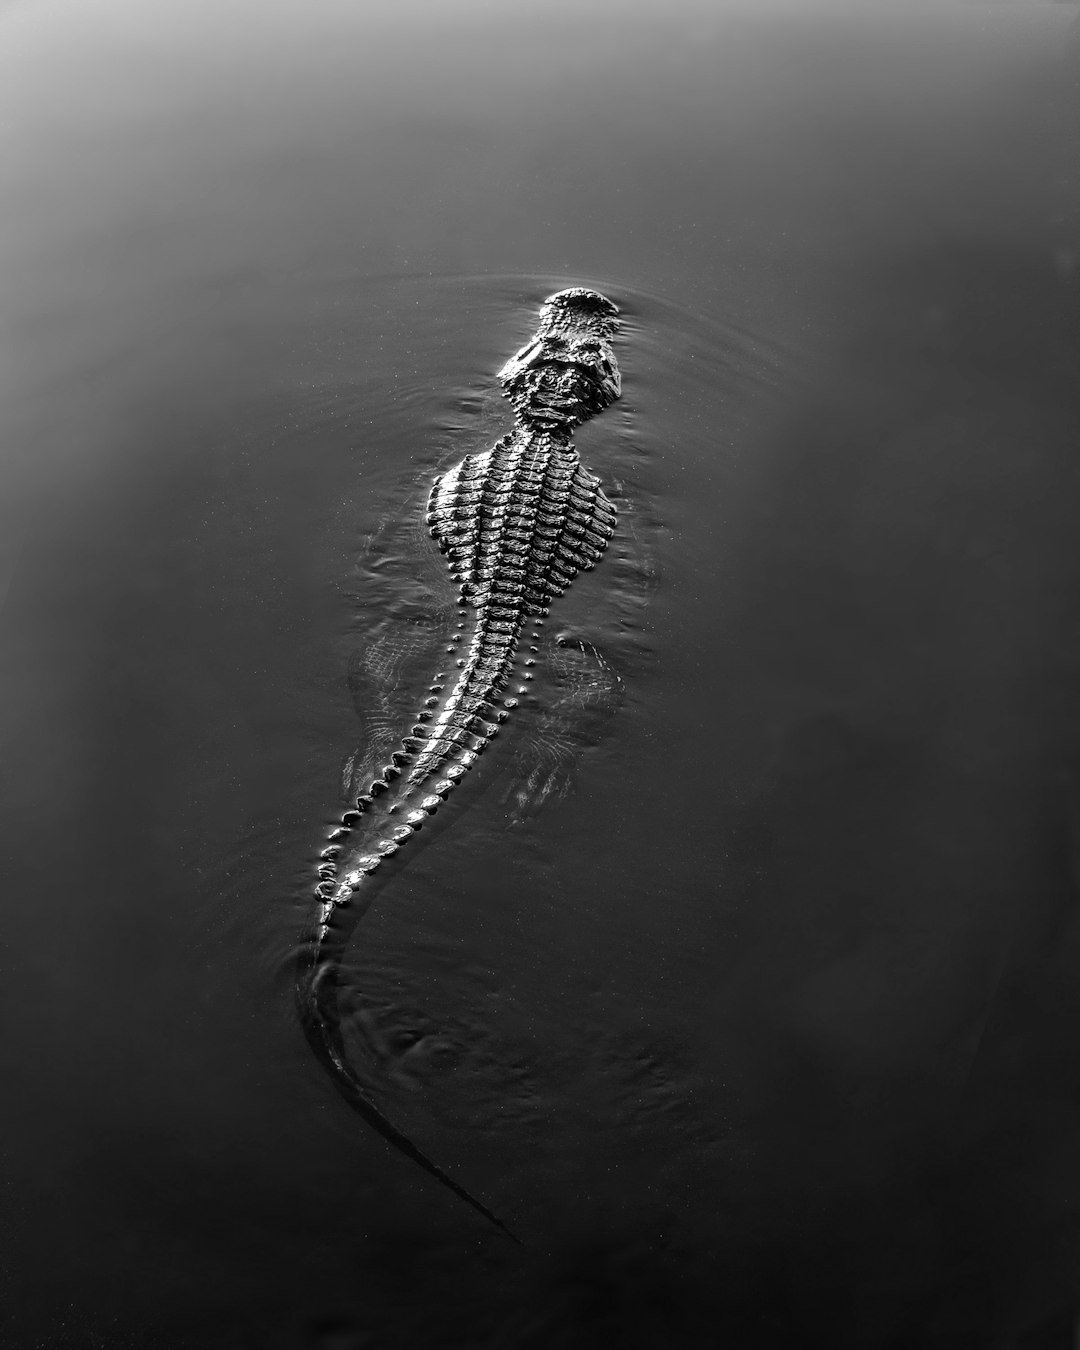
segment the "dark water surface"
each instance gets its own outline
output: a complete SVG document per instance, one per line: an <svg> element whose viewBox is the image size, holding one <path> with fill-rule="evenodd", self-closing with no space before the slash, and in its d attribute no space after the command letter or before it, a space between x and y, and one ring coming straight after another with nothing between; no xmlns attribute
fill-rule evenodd
<svg viewBox="0 0 1080 1350"><path fill-rule="evenodd" d="M0 11L5 158L3 491L0 500L4 1204L0 1260L3 1347L682 1347L1069 1347L1080 1307L1080 384L1077 34L1072 7L866 9L554 6L524 18L492 5L367 9L321 2L302 6L22 3ZM291 984L318 849L366 755L363 654L380 635L408 632L418 654L394 696L408 716L446 623L444 568L415 518L433 475L507 429L494 371L528 334L546 293L584 283L621 305L624 398L579 433L580 453L620 501L620 534L601 566L573 585L551 623L592 643L621 681L622 707L572 723L573 770L542 800L543 705L559 688L541 666L536 709L512 723L359 930L353 957L353 1053L387 1112L525 1239L522 1253L365 1128L322 1076L297 1027Z"/></svg>

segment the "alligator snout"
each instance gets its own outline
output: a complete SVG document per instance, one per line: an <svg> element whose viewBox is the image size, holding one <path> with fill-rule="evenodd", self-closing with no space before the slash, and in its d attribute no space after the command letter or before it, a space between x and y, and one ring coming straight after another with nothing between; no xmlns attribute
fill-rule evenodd
<svg viewBox="0 0 1080 1350"><path fill-rule="evenodd" d="M555 430L570 429L606 407L620 395L620 379L610 339L617 325L618 309L601 294L578 287L549 297L541 312L539 332L500 369L499 378L520 419Z"/></svg>

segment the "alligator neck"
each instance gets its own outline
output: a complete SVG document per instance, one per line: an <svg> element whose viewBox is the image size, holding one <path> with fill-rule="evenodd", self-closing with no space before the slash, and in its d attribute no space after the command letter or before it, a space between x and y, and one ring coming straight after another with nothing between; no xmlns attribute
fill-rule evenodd
<svg viewBox="0 0 1080 1350"><path fill-rule="evenodd" d="M561 426L539 422L527 417L519 416L507 440L530 450L538 452L549 451L557 451L565 453L574 449L572 441L573 426Z"/></svg>

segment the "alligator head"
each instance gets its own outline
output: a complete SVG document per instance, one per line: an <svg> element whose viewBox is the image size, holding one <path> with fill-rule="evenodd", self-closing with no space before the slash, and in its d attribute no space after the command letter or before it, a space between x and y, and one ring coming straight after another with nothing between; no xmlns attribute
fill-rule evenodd
<svg viewBox="0 0 1080 1350"><path fill-rule="evenodd" d="M621 392L620 375L610 340L617 326L619 310L607 297L586 288L574 288L551 295L541 309L537 334L499 370L499 378L520 422L565 433L614 402Z"/></svg>

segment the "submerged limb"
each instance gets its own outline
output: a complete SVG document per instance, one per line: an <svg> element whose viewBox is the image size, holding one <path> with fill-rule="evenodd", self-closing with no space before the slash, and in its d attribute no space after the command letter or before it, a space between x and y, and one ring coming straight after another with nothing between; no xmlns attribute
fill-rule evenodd
<svg viewBox="0 0 1080 1350"><path fill-rule="evenodd" d="M521 739L517 752L515 777L505 795L514 824L518 824L550 800L563 800L573 788L575 771L583 750L602 741L609 723L622 704L624 693L623 679L595 645L572 630L563 630L553 635L543 654L548 678L542 710L536 715L530 735Z"/></svg>
<svg viewBox="0 0 1080 1350"><path fill-rule="evenodd" d="M349 661L348 684L351 701L363 727L359 749L346 761L343 772L343 796L355 798L380 771L401 739L402 728L412 713L443 688L430 686L430 681L438 676L440 660L445 658L444 645L451 632L451 614L438 604L438 597L429 591L411 593L392 608L391 612L374 627L365 641L354 650Z"/></svg>

